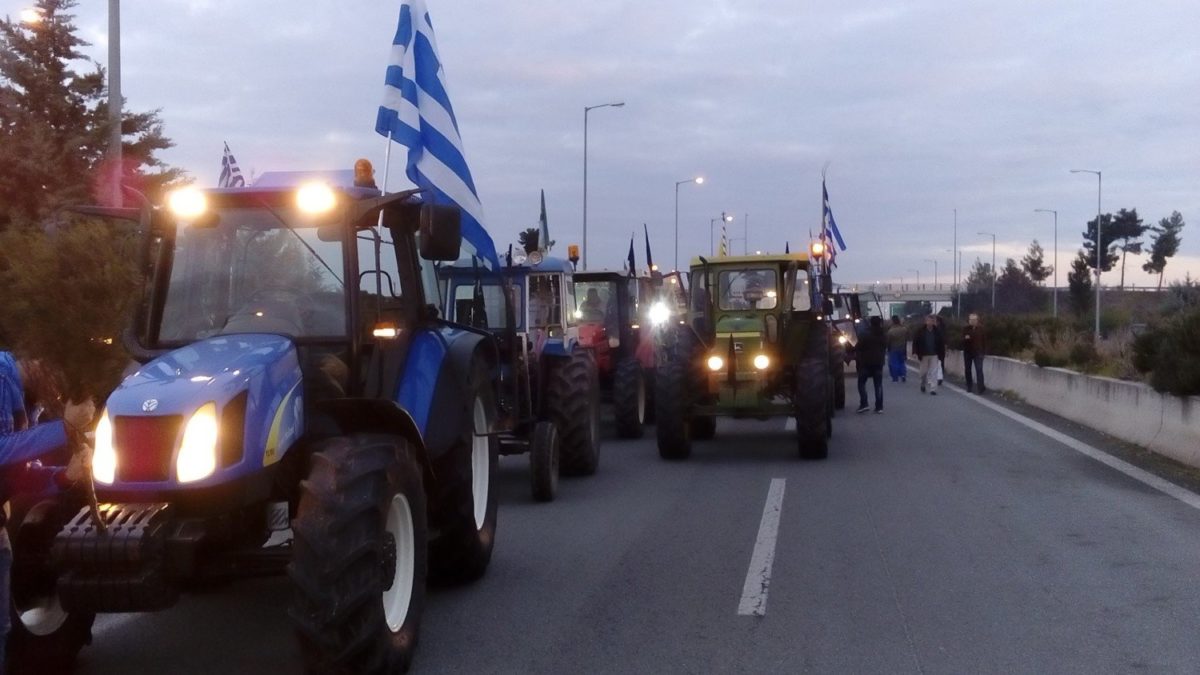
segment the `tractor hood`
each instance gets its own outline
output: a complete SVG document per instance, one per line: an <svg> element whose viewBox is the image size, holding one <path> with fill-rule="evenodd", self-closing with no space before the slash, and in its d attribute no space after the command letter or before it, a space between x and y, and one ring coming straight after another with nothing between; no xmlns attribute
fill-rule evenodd
<svg viewBox="0 0 1200 675"><path fill-rule="evenodd" d="M303 408L300 368L296 349L289 339L276 335L242 334L209 338L172 351L143 365L136 373L127 377L108 400L106 410L112 425L117 463L116 483L135 489L169 487L176 479L166 469L174 466L186 422L201 408L212 403L219 423L218 440L220 459L217 469L194 485L218 484L251 473L278 461L303 432Z"/></svg>
<svg viewBox="0 0 1200 675"><path fill-rule="evenodd" d="M722 334L733 333L762 333L765 329L762 316L752 315L724 315L719 318L716 327L716 332L719 338Z"/></svg>
<svg viewBox="0 0 1200 675"><path fill-rule="evenodd" d="M110 415L156 415L189 414L201 405L211 401L221 406L249 386L272 379L269 375L282 369L271 367L285 360L297 364L295 350L290 340L276 335L242 334L210 338L172 351L144 365L135 373L124 380L107 402ZM282 372L293 370L284 365Z"/></svg>

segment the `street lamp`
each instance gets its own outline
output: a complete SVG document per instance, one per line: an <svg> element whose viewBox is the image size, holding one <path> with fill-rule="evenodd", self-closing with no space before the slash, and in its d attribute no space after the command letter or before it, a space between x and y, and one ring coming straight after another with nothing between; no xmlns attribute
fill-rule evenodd
<svg viewBox="0 0 1200 675"><path fill-rule="evenodd" d="M1058 303L1057 304L1058 290L1057 235L1057 219L1058 211L1051 209L1040 209L1034 209L1034 212L1045 212L1052 213L1054 217L1054 249L1053 268L1054 280L1053 303L1053 317L1057 319L1058 313L1057 311Z"/></svg>
<svg viewBox="0 0 1200 675"><path fill-rule="evenodd" d="M714 225L716 221L732 222L734 216L727 215L723 211L719 218L714 218L710 219L710 256L715 255L714 240Z"/></svg>
<svg viewBox="0 0 1200 675"><path fill-rule="evenodd" d="M1094 342L1098 343L1100 338L1101 285L1102 261L1102 248L1104 249L1103 253L1107 255L1107 247L1102 246L1101 198L1102 190L1102 172L1098 170L1088 170L1072 169L1070 173L1087 173L1096 174L1098 181L1097 214L1096 225L1097 229L1095 246L1096 250L1096 282L1095 315Z"/></svg>
<svg viewBox="0 0 1200 675"><path fill-rule="evenodd" d="M925 262L928 262L933 264L934 271L933 284L936 290L938 275L938 264L937 260L933 259L924 259Z"/></svg>
<svg viewBox="0 0 1200 675"><path fill-rule="evenodd" d="M919 290L920 286L920 273L918 269L909 268L907 271L910 272L915 273L916 277L916 284Z"/></svg>
<svg viewBox="0 0 1200 675"><path fill-rule="evenodd" d="M704 182L704 178L702 176L675 182L675 231L674 254L674 269L679 270L678 253L679 234L678 221L679 187L684 184L693 183L701 186Z"/></svg>
<svg viewBox="0 0 1200 675"><path fill-rule="evenodd" d="M588 115L591 110L608 107L622 107L626 104L623 102L601 104L592 106L585 106L584 111L584 165L583 180L584 184L583 189L583 222L582 257L583 269L587 270L587 253L588 249L587 234L587 173L588 164L587 160L588 150ZM118 0L109 0L114 3Z"/></svg>
<svg viewBox="0 0 1200 675"><path fill-rule="evenodd" d="M995 311L995 302L996 282L998 274L996 268L996 236L994 233L978 232L978 236L989 236L992 238L993 248L992 262L991 266L992 284L992 292L991 307L993 314Z"/></svg>
<svg viewBox="0 0 1200 675"><path fill-rule="evenodd" d="M957 293L957 300L955 307L956 318L961 316L961 287L960 283L961 265L961 255L958 251L957 242L957 208L953 208L953 212L954 218L953 233L952 265L954 268L954 289Z"/></svg>

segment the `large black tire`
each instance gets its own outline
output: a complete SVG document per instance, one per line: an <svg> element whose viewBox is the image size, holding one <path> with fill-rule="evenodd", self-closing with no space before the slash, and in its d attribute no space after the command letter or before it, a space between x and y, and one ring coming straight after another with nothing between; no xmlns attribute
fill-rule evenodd
<svg viewBox="0 0 1200 675"><path fill-rule="evenodd" d="M691 407L694 393L691 386L692 374L690 346L676 345L674 349L666 350L665 358L658 361L655 399L656 411L656 438L660 456L668 460L682 460L688 458L691 452Z"/></svg>
<svg viewBox="0 0 1200 675"><path fill-rule="evenodd" d="M483 576L490 562L497 528L498 495L495 488L499 453L499 439L495 436L478 436L490 432L496 413L488 371L481 361L474 365L468 413L471 428L465 428L457 443L443 459L435 463L435 474L443 484L442 513L431 514L442 533L430 544L429 573L431 580L445 584L458 584L475 580Z"/></svg>
<svg viewBox="0 0 1200 675"><path fill-rule="evenodd" d="M544 502L553 501L556 495L559 475L560 453L560 441L556 426L550 421L542 421L535 424L530 441L530 462L532 495L535 501Z"/></svg>
<svg viewBox="0 0 1200 675"><path fill-rule="evenodd" d="M809 357L802 360L796 368L793 389L798 446L800 457L808 459L825 459L828 454L828 443L831 433L831 422L833 397L831 391L832 383L827 359Z"/></svg>
<svg viewBox="0 0 1200 675"><path fill-rule="evenodd" d="M7 643L6 672L16 675L69 672L81 648L90 643L95 614L79 612L68 612L62 609L55 590L56 576L46 565L55 534L83 507L82 501L70 495L59 499L31 503L15 500L11 503L12 513L6 527L12 546L14 558L10 588L11 600L7 609L11 627Z"/></svg>
<svg viewBox="0 0 1200 675"><path fill-rule="evenodd" d="M560 437L560 470L563 475L574 476L593 475L598 468L600 445L599 423L600 391L596 364L589 350L576 349L568 358L558 360L549 368L546 406L549 418L557 427Z"/></svg>
<svg viewBox="0 0 1200 675"><path fill-rule="evenodd" d="M657 368L647 368L643 370L645 382L645 388L647 396L645 424L656 424L656 386Z"/></svg>
<svg viewBox="0 0 1200 675"><path fill-rule="evenodd" d="M295 586L291 615L308 670L317 673L400 673L408 670L416 648L425 595L428 539L422 468L410 442L391 436L353 436L325 440L313 455L308 478L302 482L298 513L293 522L293 558L287 570Z"/></svg>
<svg viewBox="0 0 1200 675"><path fill-rule="evenodd" d="M648 396L646 379L639 361L631 356L621 359L617 364L613 379L613 405L617 435L622 438L634 439L642 437L648 409Z"/></svg>

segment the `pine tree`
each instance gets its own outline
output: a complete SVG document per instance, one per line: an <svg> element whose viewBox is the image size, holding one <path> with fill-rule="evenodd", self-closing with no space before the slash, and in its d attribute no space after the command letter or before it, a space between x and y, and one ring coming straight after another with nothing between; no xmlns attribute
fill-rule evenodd
<svg viewBox="0 0 1200 675"><path fill-rule="evenodd" d="M1102 247L1104 251L1102 262L1102 271L1107 272L1111 270L1120 257L1115 254L1116 242L1112 214L1104 214L1100 216L1101 228L1101 234L1103 238ZM1083 247L1087 264L1094 270L1096 266L1096 218L1088 221L1086 230L1083 234Z"/></svg>
<svg viewBox="0 0 1200 675"><path fill-rule="evenodd" d="M1021 262L1021 267L1031 280L1035 283L1040 283L1044 281L1053 274L1054 269L1053 266L1046 266L1044 258L1044 250L1038 241L1034 239L1030 246L1027 254L1023 258Z"/></svg>
<svg viewBox="0 0 1200 675"><path fill-rule="evenodd" d="M976 259L968 276L966 283L968 292L972 293L986 291L990 293L995 276L990 263L984 263Z"/></svg>
<svg viewBox="0 0 1200 675"><path fill-rule="evenodd" d="M1136 208L1130 210L1120 209L1112 221L1113 240L1121 240L1120 248L1121 252L1121 268L1120 287L1123 288L1124 284L1126 255L1130 253L1137 255L1141 253L1143 244L1140 237L1149 229L1138 216Z"/></svg>
<svg viewBox="0 0 1200 675"><path fill-rule="evenodd" d="M1180 212L1174 211L1169 218L1164 218L1160 220L1158 225L1150 228L1155 232L1151 243L1150 258L1142 267L1146 272L1158 274L1158 291L1162 289L1163 276L1168 259L1172 257L1178 252L1181 242L1180 233L1185 224Z"/></svg>
<svg viewBox="0 0 1200 675"><path fill-rule="evenodd" d="M1084 250L1079 250L1077 255L1072 262L1071 270L1068 274L1069 295L1076 312L1081 315L1086 314L1089 306L1089 301L1093 287L1092 277L1093 271L1092 263Z"/></svg>
<svg viewBox="0 0 1200 675"><path fill-rule="evenodd" d="M0 166L6 167L0 174L0 231L14 225L28 227L42 223L59 205L95 202L94 191L104 167L105 153L110 125L105 101L106 83L104 70L83 56L80 49L89 45L77 35L70 11L76 0L38 0L36 10L43 18L33 24L9 19L0 20ZM181 170L166 167L154 154L173 145L164 135L158 111L138 113L126 112L122 117L123 145L123 184L155 196L164 185L181 177ZM79 62L87 64L90 69L74 70Z"/></svg>

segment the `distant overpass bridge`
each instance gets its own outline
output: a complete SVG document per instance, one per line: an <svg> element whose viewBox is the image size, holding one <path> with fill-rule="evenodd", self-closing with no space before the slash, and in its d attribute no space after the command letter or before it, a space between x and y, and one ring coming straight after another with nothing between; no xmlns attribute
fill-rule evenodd
<svg viewBox="0 0 1200 675"><path fill-rule="evenodd" d="M951 302L956 292L956 284L875 284L834 284L837 292L866 293L875 293L880 303L926 302Z"/></svg>

